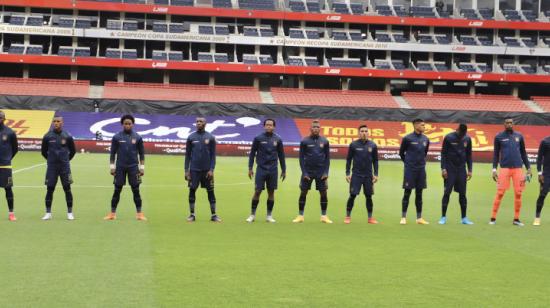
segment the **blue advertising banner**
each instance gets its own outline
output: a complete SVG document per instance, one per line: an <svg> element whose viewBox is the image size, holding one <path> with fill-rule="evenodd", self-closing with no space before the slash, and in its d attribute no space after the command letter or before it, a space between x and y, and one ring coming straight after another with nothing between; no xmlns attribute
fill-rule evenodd
<svg viewBox="0 0 550 308"><path fill-rule="evenodd" d="M146 142L184 142L191 133L196 130L195 125L196 117L192 116L166 115L151 115L133 114L136 119L135 131L141 135ZM115 134L121 130L120 118L122 114L108 113L60 112L55 114L64 117L65 127L76 139L87 140L95 139L97 133L100 133L103 139L108 140ZM243 117L221 116L209 116L207 120L206 130L214 135L219 143L244 144L250 144L255 136L263 132L263 125L264 117ZM281 135L285 143L289 145L298 145L302 137L294 120L287 118L277 118L276 123L276 132Z"/></svg>

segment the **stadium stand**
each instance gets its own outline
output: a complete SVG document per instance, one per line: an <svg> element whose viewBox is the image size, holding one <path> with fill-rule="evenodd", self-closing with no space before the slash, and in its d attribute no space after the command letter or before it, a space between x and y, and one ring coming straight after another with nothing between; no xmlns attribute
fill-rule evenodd
<svg viewBox="0 0 550 308"><path fill-rule="evenodd" d="M89 89L89 81L74 81L50 79L35 79L27 78L29 79L17 78L0 78L0 94L7 95L18 95L41 96L77 97L88 97Z"/></svg>
<svg viewBox="0 0 550 308"><path fill-rule="evenodd" d="M239 8L243 9L256 10L274 10L276 9L274 0L238 0L239 6Z"/></svg>
<svg viewBox="0 0 550 308"><path fill-rule="evenodd" d="M416 92L405 92L401 94L413 109L455 110L489 111L532 112L532 110L519 99L513 96L495 95L479 95L457 94L431 94Z"/></svg>
<svg viewBox="0 0 550 308"><path fill-rule="evenodd" d="M546 112L550 112L550 97L534 96L536 97L532 97L532 100Z"/></svg>
<svg viewBox="0 0 550 308"><path fill-rule="evenodd" d="M278 104L325 106L344 107L360 107L383 108L399 108L399 106L392 96L388 92L374 91L359 91L321 90L307 89L303 90L280 88L272 88L271 93L275 102Z"/></svg>
<svg viewBox="0 0 550 308"><path fill-rule="evenodd" d="M251 87L237 87L194 85L180 85L172 84L168 85L145 83L128 83L106 82L104 89L103 97L110 99L125 99L148 100L161 100L187 102L207 102L230 103L257 103L261 102L260 92L256 89Z"/></svg>

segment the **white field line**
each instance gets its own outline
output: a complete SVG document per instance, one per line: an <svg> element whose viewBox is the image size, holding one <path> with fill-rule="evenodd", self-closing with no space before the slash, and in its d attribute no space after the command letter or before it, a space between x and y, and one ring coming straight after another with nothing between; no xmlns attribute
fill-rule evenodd
<svg viewBox="0 0 550 308"><path fill-rule="evenodd" d="M13 171L14 175L16 173L18 173L26 171L42 166L46 165L46 163L39 163L41 164L36 164L31 166L19 169Z"/></svg>

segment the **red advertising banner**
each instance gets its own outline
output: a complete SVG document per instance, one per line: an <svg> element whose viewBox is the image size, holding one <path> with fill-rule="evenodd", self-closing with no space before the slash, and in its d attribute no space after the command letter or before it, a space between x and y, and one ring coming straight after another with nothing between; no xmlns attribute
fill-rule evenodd
<svg viewBox="0 0 550 308"><path fill-rule="evenodd" d="M363 124L369 125L370 137L381 149L398 149L402 138L406 135L413 132L414 128L411 122L375 121L343 120L321 120L322 129L320 133L330 141L331 145L347 145L357 138L358 134L358 127ZM482 124L468 124L468 133L472 139L473 147L474 151L492 151L495 136L504 129L502 125ZM426 123L426 129L425 134L430 139L431 145L430 150L440 150L443 139L447 134L455 131L457 124L449 123ZM526 148L530 151L536 151L540 141L550 134L549 126L531 126L527 125L523 126L517 125L514 129L523 134L526 141ZM311 119L294 119L302 136L308 136Z"/></svg>

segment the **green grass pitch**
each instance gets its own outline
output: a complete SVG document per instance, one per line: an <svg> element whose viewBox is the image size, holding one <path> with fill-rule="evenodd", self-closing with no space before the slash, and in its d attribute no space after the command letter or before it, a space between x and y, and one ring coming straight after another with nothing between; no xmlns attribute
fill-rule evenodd
<svg viewBox="0 0 550 308"><path fill-rule="evenodd" d="M344 160L333 160L329 182L329 215L335 222L332 226L319 223L319 196L314 190L310 193L306 209L306 223L299 225L290 223L297 212L299 169L296 159L289 159L288 177L277 192L274 216L278 224L265 224L265 194L261 201L256 224L244 223L249 211L253 183L247 178L246 158L219 157L216 173L216 186L219 214L225 221L221 224L208 223L209 210L204 189L197 193L197 223L189 224L184 221L188 213L187 192L183 175L183 156L148 156L142 194L148 222L136 222L130 191L126 186L119 207L119 221L103 222L102 217L108 212L112 190L107 155L79 154L72 163L76 221L66 221L64 194L59 186L54 197L54 221L42 222L44 190L43 183L45 167L39 153L20 153L14 161L14 173L17 223L8 223L4 198L0 197L0 275L0 307L152 307L187 306L191 307L232 306L262 307L279 306L374 306L378 307L419 306L447 307L452 306L498 307L547 306L550 301L548 290L550 283L550 218L543 217L543 226L538 228L531 226L539 184L530 183L524 195L523 217L525 228L512 227L512 192L506 194L496 226L487 225L495 189L488 164L474 164L474 177L469 185L469 216L476 224L472 226L458 225L459 211L456 193L452 197L446 226L438 226L442 183L437 163L428 165L429 188L425 193L425 216L431 225L399 225L401 191L402 164L398 162L381 162L380 183L376 185L375 214L382 225L368 225L363 195L357 198L351 226L343 224L347 191L344 175ZM409 221L414 222L414 203L409 210Z"/></svg>

